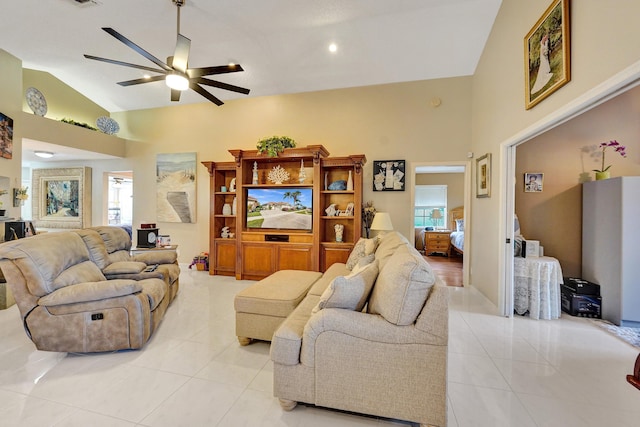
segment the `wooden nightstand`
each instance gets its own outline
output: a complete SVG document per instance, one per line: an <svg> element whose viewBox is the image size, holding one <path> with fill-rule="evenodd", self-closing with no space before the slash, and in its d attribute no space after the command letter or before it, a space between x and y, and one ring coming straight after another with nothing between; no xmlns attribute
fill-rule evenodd
<svg viewBox="0 0 640 427"><path fill-rule="evenodd" d="M444 254L442 255L448 256L450 249L450 238L451 230L439 230L437 231L425 231L425 254L428 255L435 253Z"/></svg>

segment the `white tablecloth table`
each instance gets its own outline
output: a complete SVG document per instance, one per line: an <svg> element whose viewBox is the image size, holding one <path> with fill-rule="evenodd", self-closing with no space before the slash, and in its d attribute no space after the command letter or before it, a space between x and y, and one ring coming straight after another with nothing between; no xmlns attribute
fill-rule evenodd
<svg viewBox="0 0 640 427"><path fill-rule="evenodd" d="M560 317L561 311L561 301L560 286L563 282L563 277L561 267L557 259L546 256L542 257L514 258L514 309L517 314L523 315L528 312L531 319L556 319Z"/></svg>

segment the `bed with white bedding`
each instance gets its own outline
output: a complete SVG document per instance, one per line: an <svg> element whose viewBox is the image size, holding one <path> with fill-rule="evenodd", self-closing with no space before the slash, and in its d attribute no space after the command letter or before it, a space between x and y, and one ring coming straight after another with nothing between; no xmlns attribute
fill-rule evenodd
<svg viewBox="0 0 640 427"><path fill-rule="evenodd" d="M451 243L451 247L452 251L458 252L461 256L463 254L464 246L464 208L463 206L451 209L449 213L450 221L452 231L450 237Z"/></svg>

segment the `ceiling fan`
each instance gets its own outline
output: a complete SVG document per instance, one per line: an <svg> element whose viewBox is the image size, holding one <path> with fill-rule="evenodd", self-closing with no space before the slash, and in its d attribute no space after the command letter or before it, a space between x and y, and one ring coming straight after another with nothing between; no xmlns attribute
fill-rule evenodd
<svg viewBox="0 0 640 427"><path fill-rule="evenodd" d="M219 106L224 103L202 87L203 85L245 94L250 93L248 89L205 78L205 76L244 71L240 64L234 64L197 68L188 68L188 63L191 40L180 33L180 8L185 4L186 0L170 0L177 6L177 41L174 55L167 58L166 63L157 58L113 29L108 27L101 28L106 32L155 64L160 68L149 67L85 54L85 58L138 69L159 73L160 75L118 82L120 86L129 86L164 80L171 89L171 101L179 101L181 92L190 88L205 98Z"/></svg>

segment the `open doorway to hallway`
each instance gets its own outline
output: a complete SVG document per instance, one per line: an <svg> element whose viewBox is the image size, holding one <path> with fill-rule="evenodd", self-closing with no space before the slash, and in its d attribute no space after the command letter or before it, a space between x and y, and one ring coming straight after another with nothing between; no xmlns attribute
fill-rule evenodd
<svg viewBox="0 0 640 427"><path fill-rule="evenodd" d="M108 191L103 194L107 194L106 209L106 219L105 224L112 225L131 226L133 221L133 175L132 171L112 171L106 173L106 183Z"/></svg>

